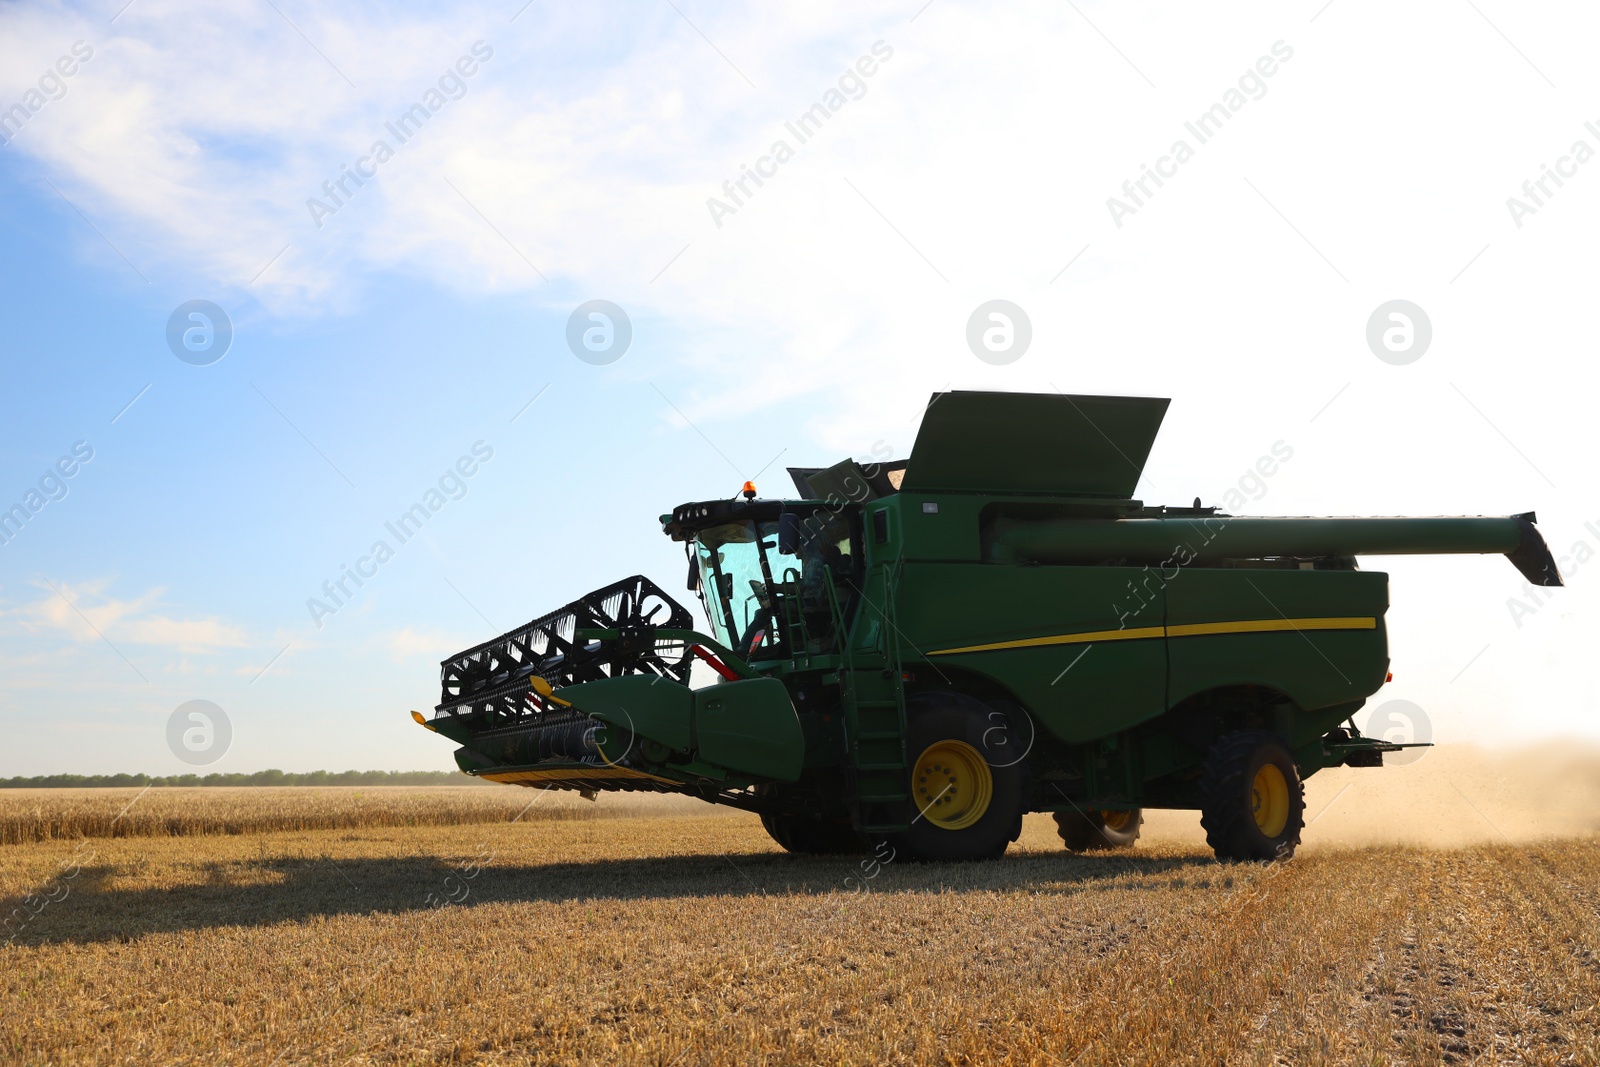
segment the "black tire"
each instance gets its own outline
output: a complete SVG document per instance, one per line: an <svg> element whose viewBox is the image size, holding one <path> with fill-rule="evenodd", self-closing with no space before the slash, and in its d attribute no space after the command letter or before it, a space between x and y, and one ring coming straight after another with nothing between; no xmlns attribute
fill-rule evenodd
<svg viewBox="0 0 1600 1067"><path fill-rule="evenodd" d="M1067 849L1074 852L1106 850L1133 847L1140 836L1143 821L1142 808L1127 811L1071 810L1054 814L1059 836Z"/></svg>
<svg viewBox="0 0 1600 1067"><path fill-rule="evenodd" d="M824 819L803 811L787 810L780 807L761 812L760 817L763 827L777 844L788 852L799 854L859 854L867 851L866 841L850 825L847 817ZM764 784L757 787L757 794L780 804L786 795L774 785Z"/></svg>
<svg viewBox="0 0 1600 1067"><path fill-rule="evenodd" d="M823 821L800 815L768 812L761 815L762 824L774 841L788 852L799 854L860 854L867 851L864 839L852 829L848 822Z"/></svg>
<svg viewBox="0 0 1600 1067"><path fill-rule="evenodd" d="M908 808L909 829L895 837L894 847L909 858L930 861L963 861L993 859L1003 854L1010 842L1020 836L1027 775L1026 752L1010 741L1010 717L971 697L950 692L913 696L907 707L907 740L908 776L912 798ZM975 778L964 797L954 783ZM953 759L962 769L959 773L944 766Z"/></svg>
<svg viewBox="0 0 1600 1067"><path fill-rule="evenodd" d="M1261 731L1241 731L1223 736L1210 750L1201 779L1202 825L1219 862L1284 860L1293 856L1304 824L1304 787L1289 749L1274 735Z"/></svg>

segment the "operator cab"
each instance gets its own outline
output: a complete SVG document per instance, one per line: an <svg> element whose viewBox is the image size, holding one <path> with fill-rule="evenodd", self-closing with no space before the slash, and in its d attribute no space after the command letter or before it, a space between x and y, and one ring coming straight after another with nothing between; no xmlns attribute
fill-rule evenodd
<svg viewBox="0 0 1600 1067"><path fill-rule="evenodd" d="M833 651L841 625L854 604L860 581L859 506L812 500L735 499L697 502L680 506L662 520L665 533L684 544L689 565L688 588L698 594L715 640L748 660L757 661Z"/></svg>

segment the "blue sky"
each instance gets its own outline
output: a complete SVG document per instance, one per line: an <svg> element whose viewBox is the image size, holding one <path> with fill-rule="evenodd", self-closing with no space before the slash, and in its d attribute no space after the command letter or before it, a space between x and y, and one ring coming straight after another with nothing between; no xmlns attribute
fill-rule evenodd
<svg viewBox="0 0 1600 1067"><path fill-rule="evenodd" d="M234 723L234 746L213 770L450 766L448 749L405 715L435 703L438 659L605 583L641 570L676 591L684 567L654 517L687 499L728 495L764 465L763 491L788 490L781 468L910 447L919 408L940 388L1058 389L1174 397L1141 492L1150 501L1215 500L1280 439L1296 453L1248 510L1263 514L1503 513L1535 509L1557 554L1600 543L1592 464L1592 256L1600 164L1577 165L1518 226L1506 203L1585 138L1595 75L1569 22L1593 17L1428 5L1400 14L1369 4L1241 5L1225 13L1103 5L814 5L775 14L719 5L380 7L249 4L235 11L142 0L126 9L22 3L0 10L0 109L20 103L80 40L94 52L0 149L0 504L16 503L79 440L95 454L0 553L0 713L13 740L0 754L0 774L184 770L164 745L166 717L186 699L214 700ZM1427 707L1438 739L1498 743L1548 733L1599 736L1593 678L1577 666L1597 637L1590 575L1579 565L1560 597L1515 613L1521 580L1502 560L1368 561L1393 573L1394 695ZM305 606L478 441L494 451L465 487L320 629ZM494 54L320 227L307 204L480 42ZM1108 207L1282 41L1290 53L1227 124L1123 217ZM1432 349L1405 368L1376 360L1363 335L1374 307L1399 297L1424 306L1435 328ZM966 317L994 297L1016 301L1033 320L1033 348L1007 367L980 362L965 345ZM567 316L591 298L624 306L635 333L622 360L594 367L566 348ZM221 305L236 331L223 360L193 367L166 348L168 315L196 298ZM781 142L793 151L727 215L707 206ZM786 127L835 91L839 105L803 145Z"/></svg>

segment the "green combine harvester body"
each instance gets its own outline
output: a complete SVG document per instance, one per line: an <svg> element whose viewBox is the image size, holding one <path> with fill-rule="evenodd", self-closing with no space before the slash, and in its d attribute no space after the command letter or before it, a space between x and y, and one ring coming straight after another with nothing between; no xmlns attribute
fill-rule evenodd
<svg viewBox="0 0 1600 1067"><path fill-rule="evenodd" d="M1146 807L1197 809L1219 859L1272 859L1291 855L1303 823L1302 779L1328 766L1377 766L1401 745L1359 734L1351 717L1387 680L1387 574L1358 570L1359 554L1503 553L1536 586L1562 583L1532 516L1437 518L1262 518L1229 516L1212 507L1151 507L1131 498L1169 401L1149 398L953 392L932 399L907 462L792 470L801 499L759 499L755 493L682 505L661 519L665 533L683 544L711 633L696 632L691 614L643 576L627 579L443 662L441 703L421 723L456 742L461 770L494 781L582 791L644 790L685 794L758 812L771 836L792 852L854 852L886 842L917 859L996 857L1019 832L1024 812L1053 812L1066 847L1082 850L1132 845ZM691 690L690 666L699 660L718 680Z"/></svg>

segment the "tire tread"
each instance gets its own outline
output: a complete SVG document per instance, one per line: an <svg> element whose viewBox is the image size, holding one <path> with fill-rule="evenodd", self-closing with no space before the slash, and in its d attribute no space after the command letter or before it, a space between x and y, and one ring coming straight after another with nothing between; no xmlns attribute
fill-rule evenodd
<svg viewBox="0 0 1600 1067"><path fill-rule="evenodd" d="M1086 812L1078 810L1053 813L1058 835L1067 849L1074 852L1095 851L1106 851L1133 847L1142 834L1143 812L1139 811L1125 841L1112 841L1108 837L1099 811Z"/></svg>
<svg viewBox="0 0 1600 1067"><path fill-rule="evenodd" d="M1249 783L1246 778L1263 746L1276 746L1288 755L1287 749L1276 735L1260 730L1244 730L1225 735L1215 742L1206 760L1200 783L1202 802L1201 824L1217 859L1224 861L1258 861L1291 858L1300 842L1304 813L1304 784L1297 771L1290 776L1290 818L1287 838L1268 851L1249 811L1238 799L1248 795ZM1291 757L1288 765L1295 768Z"/></svg>

